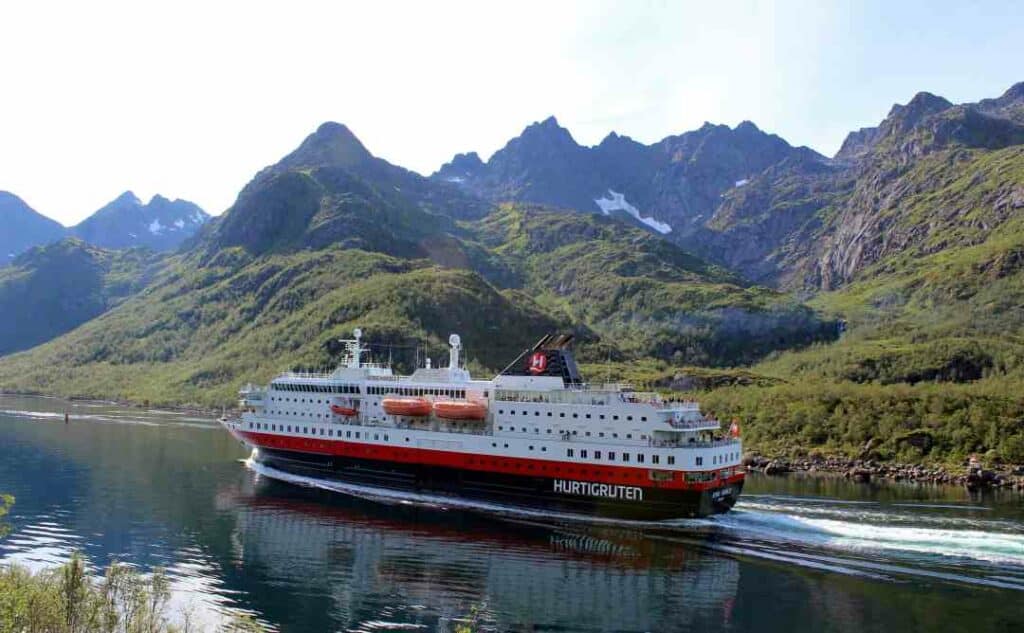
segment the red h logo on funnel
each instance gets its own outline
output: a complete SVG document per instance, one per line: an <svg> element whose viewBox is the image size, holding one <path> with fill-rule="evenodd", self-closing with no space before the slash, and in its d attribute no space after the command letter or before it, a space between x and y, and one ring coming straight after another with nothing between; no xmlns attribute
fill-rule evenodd
<svg viewBox="0 0 1024 633"><path fill-rule="evenodd" d="M547 358L545 353L541 352L535 352L530 358L529 372L534 375L542 374L546 370L547 364Z"/></svg>

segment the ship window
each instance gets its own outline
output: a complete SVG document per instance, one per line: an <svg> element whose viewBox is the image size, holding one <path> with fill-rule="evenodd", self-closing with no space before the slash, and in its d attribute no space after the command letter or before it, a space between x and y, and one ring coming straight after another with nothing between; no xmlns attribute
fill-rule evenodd
<svg viewBox="0 0 1024 633"><path fill-rule="evenodd" d="M552 412L548 411L547 413L547 417L552 417Z"/></svg>
<svg viewBox="0 0 1024 633"><path fill-rule="evenodd" d="M538 427L534 427L534 433L537 434L539 433L539 429Z"/></svg>
<svg viewBox="0 0 1024 633"><path fill-rule="evenodd" d="M633 416L629 415L631 416L627 416L627 421L631 421L633 420Z"/></svg>
<svg viewBox="0 0 1024 633"><path fill-rule="evenodd" d="M500 426L499 424L499 430L503 430L503 426Z"/></svg>
<svg viewBox="0 0 1024 633"><path fill-rule="evenodd" d="M529 450L534 450L534 446L533 445L529 445Z"/></svg>
<svg viewBox="0 0 1024 633"><path fill-rule="evenodd" d="M506 442L503 446L504 448L508 448L508 444Z"/></svg>
<svg viewBox="0 0 1024 633"><path fill-rule="evenodd" d="M358 431L356 432L355 433L355 438L358 439L360 438L360 432Z"/></svg>
<svg viewBox="0 0 1024 633"><path fill-rule="evenodd" d="M644 463L644 454L638 454L637 457L637 462L640 463Z"/></svg>
<svg viewBox="0 0 1024 633"><path fill-rule="evenodd" d="M618 438L618 434L616 433L612 433L612 437L614 438Z"/></svg>
<svg viewBox="0 0 1024 633"><path fill-rule="evenodd" d="M631 439L632 437L632 435L628 433L627 432L626 437L627 439Z"/></svg>
<svg viewBox="0 0 1024 633"><path fill-rule="evenodd" d="M568 449L567 450L567 456L570 457L574 457L574 449L570 449L572 448Z"/></svg>
<svg viewBox="0 0 1024 633"><path fill-rule="evenodd" d="M604 414L600 414L599 417L600 420L604 420L605 419L605 415Z"/></svg>
<svg viewBox="0 0 1024 633"><path fill-rule="evenodd" d="M591 419L591 413L590 415L589 413L585 415L586 420L587 419Z"/></svg>
<svg viewBox="0 0 1024 633"><path fill-rule="evenodd" d="M652 463L657 464L660 462L660 456L656 454L652 456L652 460L651 458Z"/></svg>
<svg viewBox="0 0 1024 633"><path fill-rule="evenodd" d="M328 435L329 437L333 437L334 433L333 429L329 429L328 431Z"/></svg>
<svg viewBox="0 0 1024 633"><path fill-rule="evenodd" d="M591 433L592 432L589 431L585 432L585 436L589 437L590 435L591 437Z"/></svg>
<svg viewBox="0 0 1024 633"><path fill-rule="evenodd" d="M483 393L483 397L486 398L490 395L489 394L488 390L485 390Z"/></svg>
<svg viewBox="0 0 1024 633"><path fill-rule="evenodd" d="M572 433L572 435L577 435L578 433L578 431L577 430L573 430Z"/></svg>
<svg viewBox="0 0 1024 633"><path fill-rule="evenodd" d="M599 432L599 437L604 437L604 432Z"/></svg>
<svg viewBox="0 0 1024 633"><path fill-rule="evenodd" d="M578 418L578 414L577 413L573 413L572 416L574 418Z"/></svg>
<svg viewBox="0 0 1024 633"><path fill-rule="evenodd" d="M695 463L697 466L701 466L703 463L703 457L696 457Z"/></svg>
<svg viewBox="0 0 1024 633"><path fill-rule="evenodd" d="M373 437L373 438L375 441L379 441L379 434L377 434L375 433Z"/></svg>
<svg viewBox="0 0 1024 633"><path fill-rule="evenodd" d="M347 438L351 438L351 431L346 431L346 436Z"/></svg>
<svg viewBox="0 0 1024 633"><path fill-rule="evenodd" d="M601 451L595 451L594 456L595 459L601 459Z"/></svg>
<svg viewBox="0 0 1024 633"><path fill-rule="evenodd" d="M587 450L583 449L585 450L581 450L581 457L583 458L587 458Z"/></svg>
<svg viewBox="0 0 1024 633"><path fill-rule="evenodd" d="M641 419L641 421L645 421L645 422L647 421L647 417L646 416L642 416Z"/></svg>
<svg viewBox="0 0 1024 633"><path fill-rule="evenodd" d="M501 409L499 409L499 414L504 414L504 411Z"/></svg>
<svg viewBox="0 0 1024 633"><path fill-rule="evenodd" d="M608 454L608 458L610 461L614 461L615 459L615 452L609 452Z"/></svg>
<svg viewBox="0 0 1024 633"><path fill-rule="evenodd" d="M515 410L510 410L510 415L515 415Z"/></svg>
<svg viewBox="0 0 1024 633"><path fill-rule="evenodd" d="M497 447L497 444L494 442L492 442L492 447Z"/></svg>
<svg viewBox="0 0 1024 633"><path fill-rule="evenodd" d="M522 432L527 432L527 428L525 427L520 427L522 428Z"/></svg>
<svg viewBox="0 0 1024 633"><path fill-rule="evenodd" d="M539 417L540 416L540 412L535 410L534 415Z"/></svg>
<svg viewBox="0 0 1024 633"><path fill-rule="evenodd" d="M667 462L670 466L675 464L675 456L671 455L667 457Z"/></svg>
<svg viewBox="0 0 1024 633"><path fill-rule="evenodd" d="M552 431L549 427L546 431L546 433L551 434L552 432Z"/></svg>
<svg viewBox="0 0 1024 633"><path fill-rule="evenodd" d="M617 415L613 415L613 420L619 420L619 416Z"/></svg>
<svg viewBox="0 0 1024 633"><path fill-rule="evenodd" d="M293 427L289 426L287 428L287 432L291 433L291 428Z"/></svg>
<svg viewBox="0 0 1024 633"><path fill-rule="evenodd" d="M629 453L623 453L622 456L622 461L624 462L628 462L630 461L630 457Z"/></svg>

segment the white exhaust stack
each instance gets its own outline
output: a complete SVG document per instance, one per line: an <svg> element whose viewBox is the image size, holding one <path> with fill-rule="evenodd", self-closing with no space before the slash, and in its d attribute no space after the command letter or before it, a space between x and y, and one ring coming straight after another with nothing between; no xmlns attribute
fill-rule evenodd
<svg viewBox="0 0 1024 633"><path fill-rule="evenodd" d="M451 334L449 338L450 350L450 356L449 369L457 369L459 366L459 359L461 347L461 340L459 334Z"/></svg>

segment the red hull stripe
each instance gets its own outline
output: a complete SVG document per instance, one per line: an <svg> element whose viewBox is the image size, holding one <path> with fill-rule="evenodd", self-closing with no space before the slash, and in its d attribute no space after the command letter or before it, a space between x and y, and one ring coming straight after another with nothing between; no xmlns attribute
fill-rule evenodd
<svg viewBox="0 0 1024 633"><path fill-rule="evenodd" d="M595 482L651 488L690 490L707 490L742 481L745 474L740 473L706 482L686 482L684 472L634 467L614 466L512 457L499 457L430 449L372 444L239 431L248 443L257 446L306 453L445 467L457 469L535 477L568 478ZM672 476L671 480L655 481L650 478L650 470Z"/></svg>

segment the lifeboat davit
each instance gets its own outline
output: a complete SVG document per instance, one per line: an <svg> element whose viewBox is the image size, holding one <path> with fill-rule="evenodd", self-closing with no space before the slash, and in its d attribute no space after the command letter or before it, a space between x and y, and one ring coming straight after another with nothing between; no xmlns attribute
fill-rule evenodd
<svg viewBox="0 0 1024 633"><path fill-rule="evenodd" d="M441 418L457 420L482 420L486 418L487 408L484 404L477 402L451 401L440 401L433 404L433 409L436 415Z"/></svg>
<svg viewBox="0 0 1024 633"><path fill-rule="evenodd" d="M347 416L355 416L358 412L355 408L351 407L334 404L332 404L330 408L332 412L336 415Z"/></svg>
<svg viewBox="0 0 1024 633"><path fill-rule="evenodd" d="M426 416L430 414L431 410L431 404L428 400L421 398L396 398L383 398L382 403L383 409L387 414L405 416Z"/></svg>

